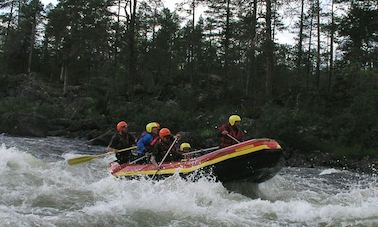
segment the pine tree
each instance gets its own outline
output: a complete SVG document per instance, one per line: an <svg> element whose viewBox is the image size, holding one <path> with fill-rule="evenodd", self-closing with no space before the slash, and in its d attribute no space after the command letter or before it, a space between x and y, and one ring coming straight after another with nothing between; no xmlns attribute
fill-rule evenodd
<svg viewBox="0 0 378 227"><path fill-rule="evenodd" d="M64 84L63 88L64 94L67 90L68 80L70 74L72 74L71 78L77 81L88 81L91 74L94 75L100 73L102 67L107 67L106 59L109 59L109 50L112 48L109 46L110 20L111 15L108 9L110 3L105 0L98 0L89 2L82 0L78 1L70 0L65 0L58 3L58 5L48 13L48 17L49 21L46 28L47 35L54 49L52 53L55 54L56 63L54 67L60 67L60 78ZM88 78L80 77L76 78L73 76L85 73Z"/></svg>

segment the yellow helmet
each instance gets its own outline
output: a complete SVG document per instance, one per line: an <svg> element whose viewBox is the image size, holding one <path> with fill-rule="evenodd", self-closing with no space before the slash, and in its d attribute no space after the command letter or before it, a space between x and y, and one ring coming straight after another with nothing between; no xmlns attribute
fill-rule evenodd
<svg viewBox="0 0 378 227"><path fill-rule="evenodd" d="M190 144L188 143L182 143L180 146L180 150L182 151L186 148L191 148Z"/></svg>
<svg viewBox="0 0 378 227"><path fill-rule="evenodd" d="M230 125L233 125L231 126L235 125L236 120L237 121L241 121L241 120L240 116L236 115L232 115L229 117L229 121Z"/></svg>
<svg viewBox="0 0 378 227"><path fill-rule="evenodd" d="M148 123L146 126L146 131L149 133L151 133L153 128L155 127L159 128L159 125L155 122L150 122L152 123Z"/></svg>

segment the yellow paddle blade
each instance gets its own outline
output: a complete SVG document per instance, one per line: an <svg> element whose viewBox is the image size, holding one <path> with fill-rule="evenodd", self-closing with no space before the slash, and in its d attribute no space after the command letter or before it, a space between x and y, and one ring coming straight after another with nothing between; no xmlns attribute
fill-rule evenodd
<svg viewBox="0 0 378 227"><path fill-rule="evenodd" d="M100 156L90 155L86 156L82 156L75 158L67 160L68 164L70 165L74 165L90 161L99 157Z"/></svg>
<svg viewBox="0 0 378 227"><path fill-rule="evenodd" d="M103 154L95 155L88 155L82 156L75 158L74 158L67 160L68 164L70 165L74 165L90 161L97 158L106 156L108 155L117 153L125 151L132 150L138 147L134 146L133 147L125 148L126 149L117 150L109 152Z"/></svg>

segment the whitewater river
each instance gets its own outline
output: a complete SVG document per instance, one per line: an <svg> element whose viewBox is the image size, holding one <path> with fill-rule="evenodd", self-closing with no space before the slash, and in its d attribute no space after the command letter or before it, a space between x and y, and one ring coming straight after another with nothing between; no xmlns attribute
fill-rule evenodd
<svg viewBox="0 0 378 227"><path fill-rule="evenodd" d="M120 180L113 177L107 172L107 165L113 158L111 157L100 159L80 165L68 166L65 160L79 153L87 153L91 151L102 151L103 147L89 147L83 141L58 138L35 139L8 137L0 134L0 226L152 226L356 226L378 226L378 177L333 169L284 168L276 177L260 185L246 184L231 184L226 186L205 177L197 182L188 182L176 176L157 182L151 182L147 180Z"/></svg>

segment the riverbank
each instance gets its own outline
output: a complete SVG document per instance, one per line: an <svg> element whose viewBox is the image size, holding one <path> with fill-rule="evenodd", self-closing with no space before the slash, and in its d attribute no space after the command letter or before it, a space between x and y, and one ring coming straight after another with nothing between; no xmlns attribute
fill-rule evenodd
<svg viewBox="0 0 378 227"><path fill-rule="evenodd" d="M169 127L173 132L184 131L186 140L191 143L193 147L198 148L217 146L218 141L216 127L227 121L228 115L236 113L242 116L243 122L243 129L247 131L247 138L272 138L280 142L285 150L285 161L287 166L308 167L322 166L351 169L366 172L374 172L377 165L377 152L375 121L370 117L371 121L361 123L367 126L361 128L358 107L367 109L362 105L358 105L359 99L352 104L351 111L339 114L334 109L324 110L330 103L320 104L326 101L310 102L313 97L303 98L302 102L308 101L310 107L303 106L298 98L293 108L288 104L284 105L278 104L284 100L290 104L291 96L278 98L270 103L250 108L251 104L248 100L238 100L238 105L234 106L235 99L226 99L222 102L219 98L227 95L227 91L217 90L218 85L211 84L212 88L180 88L169 87L171 96L145 93L137 95L112 96L107 88L92 84L69 86L64 94L60 84L50 82L37 75L20 75L0 75L0 133L18 136L32 136L39 137L54 136L83 139L94 145L107 145L114 131L114 124L122 119L128 121L131 130L137 137L144 129L145 123L151 121L159 121L162 126ZM370 116L374 114L365 110L362 115ZM315 113L311 107L315 104L319 109ZM356 115L351 114L356 111Z"/></svg>
<svg viewBox="0 0 378 227"><path fill-rule="evenodd" d="M285 165L291 167L301 167L312 168L327 167L348 170L361 173L378 174L378 158L374 157L366 156L359 158L354 158L343 156L337 156L329 152L314 151L304 154L303 152L294 150L295 151L285 150Z"/></svg>

